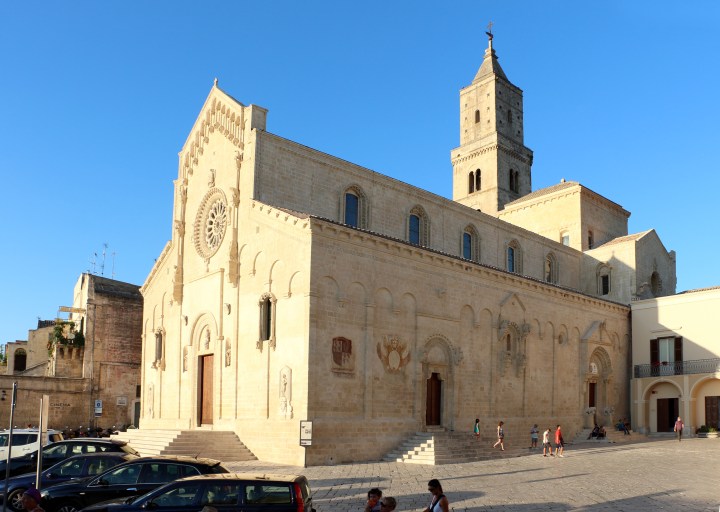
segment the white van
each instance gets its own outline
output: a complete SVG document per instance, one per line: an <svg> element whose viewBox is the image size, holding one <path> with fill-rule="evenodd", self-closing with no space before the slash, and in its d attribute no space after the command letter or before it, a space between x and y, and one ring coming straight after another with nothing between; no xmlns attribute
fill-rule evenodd
<svg viewBox="0 0 720 512"><path fill-rule="evenodd" d="M11 458L21 457L37 451L38 447L38 439L39 433L38 429L13 429L12 446ZM6 460L9 441L9 430L2 430L0 433L0 461ZM47 435L43 440L43 445L62 440L63 438L62 432L55 430L48 430Z"/></svg>

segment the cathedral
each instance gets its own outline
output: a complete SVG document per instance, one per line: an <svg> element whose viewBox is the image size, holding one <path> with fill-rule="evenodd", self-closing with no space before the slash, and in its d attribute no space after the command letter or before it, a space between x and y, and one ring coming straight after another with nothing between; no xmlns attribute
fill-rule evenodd
<svg viewBox="0 0 720 512"><path fill-rule="evenodd" d="M144 283L141 429L233 431L259 459L297 465L377 460L416 432L427 430L471 430L476 417L487 432L502 419L509 434L521 438L532 424L562 424L567 437L596 421L607 426L630 413L630 301L675 294L675 252L667 251L654 230L628 234L628 210L579 183L568 180L534 192L531 185L533 154L524 141L523 93L501 69L491 36L478 72L460 93L459 146L451 151L453 196L451 200L268 132L266 108L242 104L214 84L181 151L172 212L172 235ZM312 421L312 441L300 444L300 422Z"/></svg>

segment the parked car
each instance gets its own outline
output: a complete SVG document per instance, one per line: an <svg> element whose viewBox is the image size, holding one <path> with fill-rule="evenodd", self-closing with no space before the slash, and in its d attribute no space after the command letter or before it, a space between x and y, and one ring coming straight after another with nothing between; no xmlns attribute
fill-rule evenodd
<svg viewBox="0 0 720 512"><path fill-rule="evenodd" d="M162 486L141 496L106 501L86 508L83 512L143 512L149 510L155 510L159 512L198 512L206 506L214 508L218 512L313 512L311 491L307 478L300 475L263 474L229 474L205 475L180 479Z"/></svg>
<svg viewBox="0 0 720 512"><path fill-rule="evenodd" d="M42 468L47 469L61 461L76 455L101 452L128 453L138 455L140 454L123 441L117 440L94 438L79 438L58 441L43 447ZM36 471L37 463L37 445L33 445L33 452L11 460L10 473L13 476ZM1 460L0 465L0 475L4 475L6 470L6 460Z"/></svg>
<svg viewBox="0 0 720 512"><path fill-rule="evenodd" d="M97 475L119 464L135 459L137 455L126 453L122 451L116 452L107 451L73 456L59 462L41 473L40 490L51 486L71 480ZM4 479L0 480L0 494L7 497L7 508L14 512L20 512L24 510L21 500L23 492L31 487L36 487L36 473L32 472L12 477L8 480L6 488Z"/></svg>
<svg viewBox="0 0 720 512"><path fill-rule="evenodd" d="M11 458L26 456L32 452L37 451L37 446L39 435L39 431L36 427L29 429L13 429ZM0 433L0 460L6 460L10 436L10 430L2 430ZM47 435L43 440L43 444L47 444L59 441L63 439L62 432L55 430L48 429Z"/></svg>
<svg viewBox="0 0 720 512"><path fill-rule="evenodd" d="M203 474L228 473L218 460L186 457L155 456L157 457L141 457L115 467L97 476L60 484L41 490L42 500L41 506L48 512L75 512L81 509L102 501L144 494L168 482L185 477Z"/></svg>

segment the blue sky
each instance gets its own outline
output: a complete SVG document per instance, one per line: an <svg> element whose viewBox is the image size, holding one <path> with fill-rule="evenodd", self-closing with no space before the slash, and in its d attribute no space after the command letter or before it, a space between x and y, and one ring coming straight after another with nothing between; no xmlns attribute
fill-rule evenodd
<svg viewBox="0 0 720 512"><path fill-rule="evenodd" d="M494 21L494 45L507 77L524 91L525 144L534 151L533 190L557 183L562 178L575 180L631 210L630 233L656 228L667 249L677 250L678 291L720 284L720 267L713 261L720 248L715 226L720 173L716 151L720 147L719 2L529 1L265 1L3 2L0 8L2 57L0 79L0 172L5 192L0 208L4 238L0 255L0 343L25 338L38 319L54 319L59 306L71 304L73 286L81 272L92 271L91 260L98 253L95 271L99 273L103 244L108 244L104 276L141 285L171 234L173 180L177 177L177 155L216 77L221 88L245 104L257 104L269 109L267 130L450 198L452 171L448 154L459 142L459 90L470 83L482 60L487 22Z"/></svg>

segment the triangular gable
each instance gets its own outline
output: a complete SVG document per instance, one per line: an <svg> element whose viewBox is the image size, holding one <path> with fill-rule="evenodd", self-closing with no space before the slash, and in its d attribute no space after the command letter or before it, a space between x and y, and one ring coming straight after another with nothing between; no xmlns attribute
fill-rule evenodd
<svg viewBox="0 0 720 512"><path fill-rule="evenodd" d="M198 155L202 154L204 146L209 140L209 134L217 130L242 152L243 148L242 135L244 123L244 105L220 89L216 79L179 154L181 170L181 176L191 175L198 160Z"/></svg>

